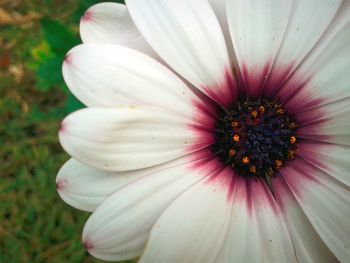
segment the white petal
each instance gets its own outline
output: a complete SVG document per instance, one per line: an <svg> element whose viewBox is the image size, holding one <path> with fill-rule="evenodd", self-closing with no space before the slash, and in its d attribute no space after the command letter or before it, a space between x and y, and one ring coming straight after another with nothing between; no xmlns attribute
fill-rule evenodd
<svg viewBox="0 0 350 263"><path fill-rule="evenodd" d="M226 239L215 262L218 263L231 263L233 258L237 262L247 262L251 263L266 262L297 262L295 256L292 242L282 216L282 212L273 198L269 190L261 180L247 182L245 179L239 178L235 184L233 195L233 205L229 231L226 236Z"/></svg>
<svg viewBox="0 0 350 263"><path fill-rule="evenodd" d="M350 91L349 87L350 79L350 61L349 57L350 51L350 23L348 23L334 36L328 46L323 51L312 66L307 71L305 68L300 71L296 72L286 86L280 91L280 95L284 96L287 94L302 82L306 82L306 83L299 92L294 92L286 104L290 112L302 112L321 105L330 103L350 97Z"/></svg>
<svg viewBox="0 0 350 263"><path fill-rule="evenodd" d="M139 169L163 163L188 154L206 146L195 143L195 135L184 119L172 113L163 111L157 108L134 106L115 108L89 108L78 111L68 116L62 123L59 135L60 142L65 150L76 159L90 165L100 169L114 171L122 171Z"/></svg>
<svg viewBox="0 0 350 263"><path fill-rule="evenodd" d="M170 206L153 226L146 248L139 262L141 263L156 262L161 262L174 263L183 262L200 263L205 262L209 263L214 262L216 256L226 235L232 206L232 199L228 199L228 192L223 190L219 182L214 182L205 179L189 189L173 202Z"/></svg>
<svg viewBox="0 0 350 263"><path fill-rule="evenodd" d="M340 145L325 143L298 143L298 149L297 154L312 165L323 171L348 186L350 186L350 164L349 160L350 156L350 147Z"/></svg>
<svg viewBox="0 0 350 263"><path fill-rule="evenodd" d="M299 123L303 126L298 128L297 132L299 137L313 141L328 142L337 144L350 146L350 107L349 98L345 98L347 99L337 101L337 102L326 104L317 108L295 114L298 123Z"/></svg>
<svg viewBox="0 0 350 263"><path fill-rule="evenodd" d="M321 238L338 259L341 262L347 262L350 257L350 226L349 222L350 214L350 195L349 188L338 182L321 171L300 160L281 170L282 174L296 199L302 208L314 228Z"/></svg>
<svg viewBox="0 0 350 263"><path fill-rule="evenodd" d="M127 0L126 4L133 20L143 36L162 59L172 67L176 71L195 86L206 93L215 100L223 105L227 105L236 94L233 85L231 69L223 34L217 19L209 3L205 0L182 0L174 1L152 0Z"/></svg>
<svg viewBox="0 0 350 263"><path fill-rule="evenodd" d="M341 31L345 31L344 27L348 27L347 23L348 24L350 20L350 1L346 0L341 2L342 3L337 13L334 17L332 22L325 32L321 37L317 43L306 57L299 67L298 67L288 83L286 90L287 90L293 87L290 85L296 86L300 83L307 80L314 72L313 68L312 70L313 65L322 53L329 54L329 45L338 45L340 38L347 36L337 34ZM316 62L317 68L323 65L318 62ZM330 65L334 64L326 62L325 66ZM333 59L330 56L329 59ZM341 49L337 51L342 51Z"/></svg>
<svg viewBox="0 0 350 263"><path fill-rule="evenodd" d="M231 37L230 35L228 22L226 8L226 0L208 0L212 8L216 15L222 29L224 36L226 44L227 50L228 48L228 53L231 65L232 65L236 66L237 64L235 53L232 43Z"/></svg>
<svg viewBox="0 0 350 263"><path fill-rule="evenodd" d="M303 211L293 195L285 181L281 175L278 175L273 182L273 186L276 191L276 198L282 210L282 217L287 226L288 230L292 239L294 250L295 248L295 256L298 262L313 262L322 263L337 262L336 258L321 239L305 215Z"/></svg>
<svg viewBox="0 0 350 263"><path fill-rule="evenodd" d="M277 56L269 79L266 86L268 89L266 90L269 95L274 94L277 89L281 86L277 84L282 84L299 65L305 57L312 49L331 23L335 16L343 0L294 0L293 5L288 24L282 43Z"/></svg>
<svg viewBox="0 0 350 263"><path fill-rule="evenodd" d="M87 10L80 23L80 32L81 38L84 43L106 43L126 46L141 51L146 54L153 56L157 56L141 35L134 24L125 5L124 4L105 2L107 3L101 3L94 5Z"/></svg>
<svg viewBox="0 0 350 263"><path fill-rule="evenodd" d="M218 20L223 31L225 31L225 29L228 29L227 19L226 12L226 0L208 0L212 8L215 13ZM229 33L228 30L227 33Z"/></svg>
<svg viewBox="0 0 350 263"><path fill-rule="evenodd" d="M114 194L101 204L88 220L84 228L83 235L83 242L91 254L98 258L106 260L121 260L134 258L140 256L148 239L152 226L163 212L170 204L173 200L194 183L211 173L211 170L205 171L193 171L190 164L176 166L142 178L126 186ZM191 164L194 165L198 162L203 162L203 160L198 160Z"/></svg>
<svg viewBox="0 0 350 263"><path fill-rule="evenodd" d="M109 196L127 184L134 181L139 178L149 175L157 171L180 164L187 161L185 160L176 160L165 164L143 169L123 172L113 172L96 169L71 158L61 168L56 178L57 191L62 199L68 204L79 209L92 212Z"/></svg>
<svg viewBox="0 0 350 263"><path fill-rule="evenodd" d="M131 49L119 46L104 44L89 44L75 47L68 53L66 61L63 65L63 73L65 81L70 89L82 102L91 107L97 106L112 107L123 104L147 104L170 109L189 116L193 110L192 103L196 98L183 82L168 69L156 61L141 53Z"/></svg>
<svg viewBox="0 0 350 263"><path fill-rule="evenodd" d="M243 79L247 87L249 94L253 96L259 96L262 91L263 85L266 81L281 43L287 26L292 6L292 0L283 1L277 0L238 0L234 1L227 1L227 14L234 47Z"/></svg>

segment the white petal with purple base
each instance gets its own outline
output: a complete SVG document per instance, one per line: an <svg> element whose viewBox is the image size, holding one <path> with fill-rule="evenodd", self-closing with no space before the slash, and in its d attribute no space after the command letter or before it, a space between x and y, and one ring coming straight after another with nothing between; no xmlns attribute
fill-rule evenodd
<svg viewBox="0 0 350 263"><path fill-rule="evenodd" d="M247 87L248 94L252 96L258 96L262 93L263 86L266 81L283 38L289 19L290 13L292 6L292 1L268 0L238 0L234 1L227 1L227 15L234 47L243 79Z"/></svg>
<svg viewBox="0 0 350 263"><path fill-rule="evenodd" d="M229 222L232 205L232 200L229 200L226 192L219 183L203 181L190 188L172 203L161 216L154 225L145 250L139 262L141 263L158 262L176 263L181 262L201 263L205 262L210 263L214 262L217 254L226 235Z"/></svg>
<svg viewBox="0 0 350 263"><path fill-rule="evenodd" d="M131 259L140 256L148 239L152 227L162 213L170 204L175 199L184 191L193 184L209 174L203 173L203 174L189 170L186 165L178 165L142 178L126 186L114 194L101 204L88 220L84 228L83 235L83 241L90 253L96 257L106 260L118 260Z"/></svg>
<svg viewBox="0 0 350 263"><path fill-rule="evenodd" d="M317 168L311 166L304 161L299 160L281 171L281 172L286 181L288 186L314 228L324 242L328 247L341 262L347 262L350 257L350 227L348 221L350 217L350 202L349 187L348 187L337 181Z"/></svg>
<svg viewBox="0 0 350 263"><path fill-rule="evenodd" d="M180 0L174 1L152 0L127 0L126 4L133 20L143 36L162 59L174 69L178 73L199 89L205 92L214 99L221 99L217 96L214 96L210 93L227 92L235 92L233 91L228 91L227 82L227 77L232 78L230 64L223 34L218 21L209 3L205 0ZM225 104L222 100L217 102Z"/></svg>
<svg viewBox="0 0 350 263"><path fill-rule="evenodd" d="M193 152L206 145L194 145L195 136L188 127L187 120L177 115L167 111L163 111L158 108L135 106L125 106L116 108L89 108L78 111L70 115L62 122L59 137L61 143L64 149L75 158L85 163L100 169L112 171L122 171L139 169L167 162L191 153L187 150L190 146Z"/></svg>
<svg viewBox="0 0 350 263"><path fill-rule="evenodd" d="M233 258L238 262L248 262L252 263L267 262L297 262L293 249L293 245L281 212L270 191L262 181L247 181L239 177L236 182L233 194L233 205L229 230L226 236L226 239L215 262L218 263L231 263Z"/></svg>

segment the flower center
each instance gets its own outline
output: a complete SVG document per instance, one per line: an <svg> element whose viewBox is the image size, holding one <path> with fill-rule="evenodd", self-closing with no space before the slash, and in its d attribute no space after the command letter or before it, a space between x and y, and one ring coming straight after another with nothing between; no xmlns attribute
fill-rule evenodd
<svg viewBox="0 0 350 263"><path fill-rule="evenodd" d="M269 98L250 99L243 96L233 104L229 110L223 110L219 112L215 128L215 142L212 146L212 151L225 165L229 165L241 176L245 178L261 178L268 182L287 161L294 158L296 147L296 131L297 125L280 104L278 100Z"/></svg>

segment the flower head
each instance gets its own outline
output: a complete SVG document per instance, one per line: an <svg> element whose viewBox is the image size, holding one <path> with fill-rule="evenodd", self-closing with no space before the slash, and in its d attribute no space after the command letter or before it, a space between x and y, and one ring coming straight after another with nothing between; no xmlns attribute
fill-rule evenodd
<svg viewBox="0 0 350 263"><path fill-rule="evenodd" d="M62 123L59 135L62 146L73 158L64 165L57 176L57 189L63 200L77 208L93 212L83 230L83 242L87 250L97 258L116 261L140 257L140 262L203 262L208 263L257 262L346 262L350 257L350 197L349 193L350 121L350 1L346 0L176 0L126 0L126 5L105 3L91 7L81 21L80 30L83 43L69 52L63 65L63 74L68 87L88 107L68 116Z"/></svg>

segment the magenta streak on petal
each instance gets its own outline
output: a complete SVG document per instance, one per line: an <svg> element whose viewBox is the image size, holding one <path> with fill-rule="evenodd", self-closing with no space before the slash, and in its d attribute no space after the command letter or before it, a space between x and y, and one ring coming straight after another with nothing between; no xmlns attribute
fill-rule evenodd
<svg viewBox="0 0 350 263"><path fill-rule="evenodd" d="M243 86L243 90L245 90L249 96L256 97L261 96L265 84L268 78L271 67L271 63L267 63L263 68L262 70L256 69L248 69L248 68L244 63L241 72L241 78L242 78L241 82Z"/></svg>
<svg viewBox="0 0 350 263"><path fill-rule="evenodd" d="M289 111L295 111L300 110L300 105L298 102L294 103L292 103L295 98L299 97L302 92L303 91L304 91L311 78L310 76L309 78L305 79L293 79L289 81L284 85L280 88L276 94L277 97L281 98L281 100L285 106L289 108ZM306 103L310 103L307 99Z"/></svg>
<svg viewBox="0 0 350 263"><path fill-rule="evenodd" d="M232 203L233 199L234 187L237 176L231 168L227 166L223 166L217 158L216 158L212 160L213 164L215 162L220 163L221 167L210 175L207 181L207 183L214 184L219 188L219 190L223 189L227 191L227 201Z"/></svg>
<svg viewBox="0 0 350 263"><path fill-rule="evenodd" d="M251 181L250 181L238 176L235 183L233 196L234 200L232 201L237 202L239 202L246 206L249 213L250 214L251 214L254 208L253 202L252 195Z"/></svg>
<svg viewBox="0 0 350 263"><path fill-rule="evenodd" d="M196 170L204 174L209 175L219 170L223 167L222 163L215 157L213 155L211 152L210 148L209 148L198 151L192 154L191 157L192 162L190 164L188 168L191 170Z"/></svg>
<svg viewBox="0 0 350 263"><path fill-rule="evenodd" d="M325 113L321 109L316 107L310 110L293 114L293 116L296 120L299 126L300 126L297 131L297 136L300 138L312 141L320 141L327 142L331 141L331 136L326 135L322 133L323 129L329 125L330 125L331 118L327 118Z"/></svg>
<svg viewBox="0 0 350 263"><path fill-rule="evenodd" d="M291 112L287 106L286 108L291 115L293 115L294 118L298 124L299 127L303 127L310 126L310 125L314 126L320 125L316 128L320 128L321 125L327 124L327 119L324 112L318 108L314 108L314 109L308 111L304 111L296 113L295 112L294 114L292 110Z"/></svg>
<svg viewBox="0 0 350 263"><path fill-rule="evenodd" d="M279 212L278 207L274 198L271 192L268 188L266 184L266 183L261 180L250 180L250 193L253 205L254 205L255 210L266 209L266 207L268 207L277 214Z"/></svg>
<svg viewBox="0 0 350 263"><path fill-rule="evenodd" d="M275 189L274 193L276 200L276 202L281 210L281 212L284 212L286 208L285 203L285 201L291 200L290 199L291 192L290 190L282 175L280 174L278 174L274 179L272 183L273 183L273 188Z"/></svg>
<svg viewBox="0 0 350 263"><path fill-rule="evenodd" d="M197 171L203 178L207 176L206 183L211 184L217 185L218 191L222 191L223 189L227 191L227 199L230 203L232 201L233 187L236 176L233 171L230 167L226 167L222 164L218 158L213 155L210 148L204 150L196 152L192 154L192 158L198 161L192 161L188 167L188 169Z"/></svg>
<svg viewBox="0 0 350 263"><path fill-rule="evenodd" d="M300 143L298 144L298 148L297 155L314 166L322 170L329 170L324 160L320 159L321 157L319 153L323 153L327 152L327 145L329 148L329 145L325 143L314 143L310 142L308 143Z"/></svg>
<svg viewBox="0 0 350 263"><path fill-rule="evenodd" d="M301 112L312 109L316 108L325 103L325 100L319 98L315 99L313 94L317 94L317 87L312 87L312 75L307 78L298 80L294 78L294 79L285 84L281 90L279 91L277 95L282 98L285 107L288 108L289 112Z"/></svg>
<svg viewBox="0 0 350 263"><path fill-rule="evenodd" d="M254 179L250 180L245 179L241 177L237 176L235 183L233 196L234 202L239 202L246 206L247 210L251 216L255 211L268 208L275 213L282 212L278 208L276 201L271 193L271 192L263 181Z"/></svg>
<svg viewBox="0 0 350 263"><path fill-rule="evenodd" d="M193 100L192 102L195 112L192 123L188 125L189 129L195 134L196 138L194 142L185 150L189 153L193 153L199 149L207 148L211 146L214 142L215 137L214 136L214 131L216 112L216 104L207 98L202 98L202 100Z"/></svg>
<svg viewBox="0 0 350 263"><path fill-rule="evenodd" d="M238 92L238 87L236 82L231 71L227 69L225 72L223 81L221 82L220 87L215 86L213 87L203 87L203 88L208 96L220 105L227 108L237 98Z"/></svg>
<svg viewBox="0 0 350 263"><path fill-rule="evenodd" d="M302 193L304 188L307 187L312 191L312 184L319 184L319 180L315 176L317 168L311 165L299 157L298 157L292 162L283 168L280 172L286 182L293 193L298 199L302 199L303 197Z"/></svg>
<svg viewBox="0 0 350 263"><path fill-rule="evenodd" d="M288 66L282 66L278 68L277 69L273 67L273 68L270 72L269 76L266 83L265 84L263 90L263 95L270 97L275 95L278 91L286 82L290 76L294 68L294 64L292 63Z"/></svg>
<svg viewBox="0 0 350 263"><path fill-rule="evenodd" d="M201 98L201 101L195 100L192 101L192 105L193 105L195 110L195 114L193 118L194 126L207 130L211 132L215 124L217 113L217 105L212 101L207 98Z"/></svg>

